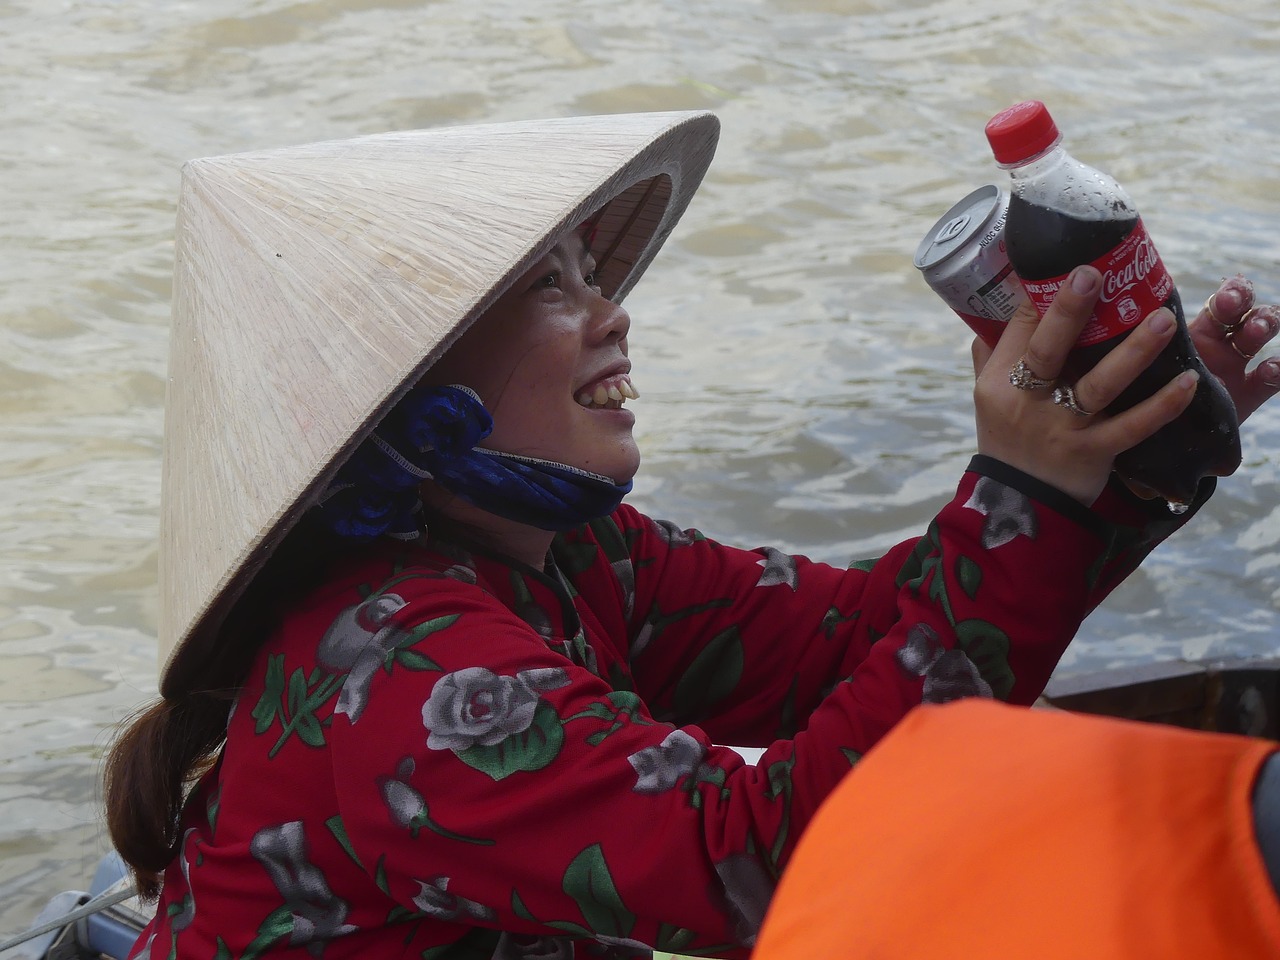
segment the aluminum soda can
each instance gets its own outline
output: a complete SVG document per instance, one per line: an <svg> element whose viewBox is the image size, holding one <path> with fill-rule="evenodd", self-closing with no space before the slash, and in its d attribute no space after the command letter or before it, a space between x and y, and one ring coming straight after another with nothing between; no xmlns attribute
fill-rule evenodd
<svg viewBox="0 0 1280 960"><path fill-rule="evenodd" d="M995 185L989 184L975 190L951 207L933 226L919 244L913 261L928 284L987 344L994 346L1007 323L1027 296L1007 257L1004 235L1009 203L1009 194Z"/></svg>

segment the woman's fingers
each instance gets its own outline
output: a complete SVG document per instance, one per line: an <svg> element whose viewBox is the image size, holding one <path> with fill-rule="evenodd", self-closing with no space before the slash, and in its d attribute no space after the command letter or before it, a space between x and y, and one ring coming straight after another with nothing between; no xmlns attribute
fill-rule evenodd
<svg viewBox="0 0 1280 960"><path fill-rule="evenodd" d="M1188 370L1181 373L1150 397L1119 414L1099 421L1094 428L1100 441L1116 454L1134 446L1154 433L1182 413L1193 398L1200 377L1195 370Z"/></svg>
<svg viewBox="0 0 1280 960"><path fill-rule="evenodd" d="M1155 311L1113 350L1106 355L1074 385L1079 404L1090 412L1098 412L1110 405L1139 375L1151 365L1172 338L1176 330L1176 319L1170 310L1162 308Z"/></svg>
<svg viewBox="0 0 1280 960"><path fill-rule="evenodd" d="M1192 322L1193 327L1199 323L1213 321L1213 327L1208 331L1221 340L1227 331L1235 327L1243 316L1254 305L1254 290L1252 282L1241 274L1223 281L1219 289L1208 297L1204 306Z"/></svg>
<svg viewBox="0 0 1280 960"><path fill-rule="evenodd" d="M1092 266L1079 266L1069 275L1044 316L1037 321L1033 312L1020 310L1011 320L995 351L995 358L1011 367L1020 357L1037 377L1052 381L1059 377L1071 349L1090 318L1101 281L1101 274Z"/></svg>
<svg viewBox="0 0 1280 960"><path fill-rule="evenodd" d="M1211 296L1188 327L1197 351L1210 371L1221 380L1236 405L1238 416L1242 422L1261 405L1280 391L1280 360L1272 359L1261 362L1252 370L1248 369L1250 362L1280 331L1280 308L1270 305L1255 305L1253 284L1242 275L1226 279L1218 290Z"/></svg>

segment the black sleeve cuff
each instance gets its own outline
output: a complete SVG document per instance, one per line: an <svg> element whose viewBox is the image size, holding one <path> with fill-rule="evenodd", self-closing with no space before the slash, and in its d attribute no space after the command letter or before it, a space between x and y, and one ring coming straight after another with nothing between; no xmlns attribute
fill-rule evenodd
<svg viewBox="0 0 1280 960"><path fill-rule="evenodd" d="M986 476L1018 491L1075 522L1105 541L1109 538L1111 525L1077 500L1055 487L999 460L978 453L970 461L967 470Z"/></svg>
<svg viewBox="0 0 1280 960"><path fill-rule="evenodd" d="M978 453L970 461L967 470L989 477L1014 489L1070 519L1106 540L1113 524L1059 489L1001 461ZM1210 476L1202 479L1194 501L1187 510L1179 514L1174 513L1164 499L1147 500L1137 496L1113 474L1108 482L1131 507L1141 512L1148 522L1166 522L1179 527L1199 510L1216 489L1216 478Z"/></svg>

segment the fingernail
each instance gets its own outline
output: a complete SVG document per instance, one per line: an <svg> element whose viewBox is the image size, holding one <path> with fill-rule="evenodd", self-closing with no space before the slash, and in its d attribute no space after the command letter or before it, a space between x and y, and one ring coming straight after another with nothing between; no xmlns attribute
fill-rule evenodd
<svg viewBox="0 0 1280 960"><path fill-rule="evenodd" d="M1093 291L1097 282L1098 274L1096 270L1083 266L1079 266L1072 271L1069 281L1072 291L1078 294L1087 294Z"/></svg>
<svg viewBox="0 0 1280 960"><path fill-rule="evenodd" d="M1268 386L1273 387L1280 387L1280 360L1270 359L1260 365L1258 370L1264 383Z"/></svg>
<svg viewBox="0 0 1280 960"><path fill-rule="evenodd" d="M1168 332L1174 326L1174 318L1172 313L1166 308L1161 308L1154 313L1148 320L1149 329L1154 333L1162 335Z"/></svg>
<svg viewBox="0 0 1280 960"><path fill-rule="evenodd" d="M1193 388L1199 380L1199 372L1193 369L1182 372L1177 378L1176 382L1179 388L1185 390Z"/></svg>

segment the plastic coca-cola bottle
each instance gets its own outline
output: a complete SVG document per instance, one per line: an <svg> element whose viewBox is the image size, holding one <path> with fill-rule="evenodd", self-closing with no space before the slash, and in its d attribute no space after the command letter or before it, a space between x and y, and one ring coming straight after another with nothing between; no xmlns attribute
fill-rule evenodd
<svg viewBox="0 0 1280 960"><path fill-rule="evenodd" d="M1009 259L1041 316L1074 266L1091 263L1103 274L1103 288L1093 314L1070 355L1062 377L1073 382L1123 340L1138 323L1161 305L1170 308L1176 317L1177 333L1155 361L1106 409L1113 413L1127 409L1160 389L1182 371L1193 368L1201 374L1192 402L1177 419L1115 459L1119 475L1178 504L1191 502L1203 476L1231 474L1241 462L1238 416L1228 392L1204 365L1189 336L1180 297L1155 248L1130 197L1113 178L1073 158L1062 146L1059 131L1043 102L1027 100L1000 113L987 122L986 133L997 162L1011 173L1011 197L1005 235Z"/></svg>

